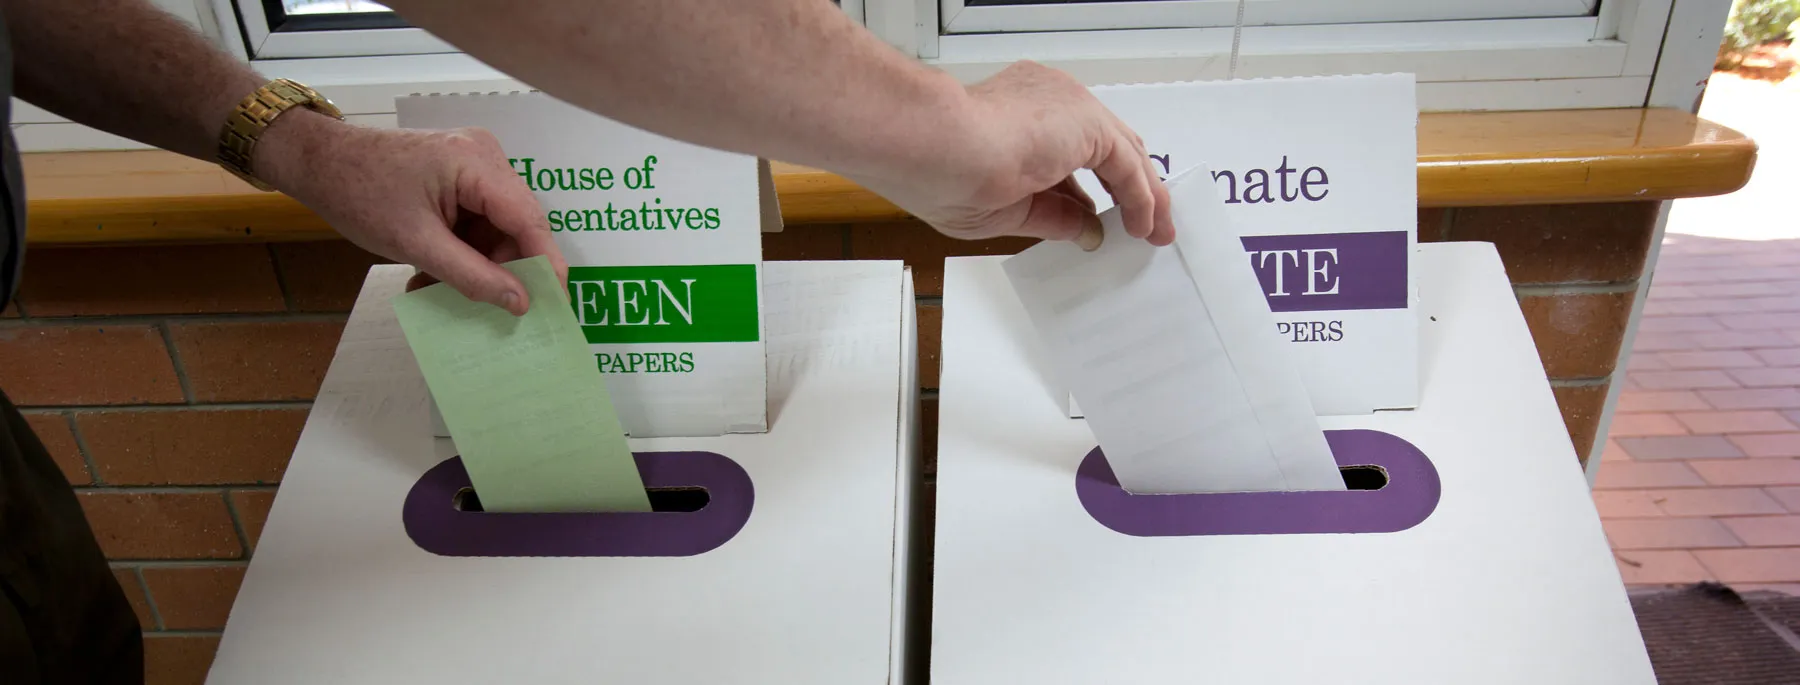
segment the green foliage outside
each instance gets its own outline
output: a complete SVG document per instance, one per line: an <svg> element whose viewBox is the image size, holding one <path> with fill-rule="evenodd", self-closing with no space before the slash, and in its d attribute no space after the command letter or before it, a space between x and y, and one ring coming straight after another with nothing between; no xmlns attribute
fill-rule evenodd
<svg viewBox="0 0 1800 685"><path fill-rule="evenodd" d="M1769 43L1792 40L1800 27L1800 0L1735 0L1725 29L1718 62L1720 68L1736 68L1755 48Z"/></svg>

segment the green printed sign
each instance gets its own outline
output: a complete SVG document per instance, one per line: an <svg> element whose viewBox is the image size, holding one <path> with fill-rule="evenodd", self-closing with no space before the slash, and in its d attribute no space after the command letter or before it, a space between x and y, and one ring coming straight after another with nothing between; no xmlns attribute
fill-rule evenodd
<svg viewBox="0 0 1800 685"><path fill-rule="evenodd" d="M759 340L758 289L754 264L651 266L570 266L568 277L569 302L589 344L754 342Z"/></svg>

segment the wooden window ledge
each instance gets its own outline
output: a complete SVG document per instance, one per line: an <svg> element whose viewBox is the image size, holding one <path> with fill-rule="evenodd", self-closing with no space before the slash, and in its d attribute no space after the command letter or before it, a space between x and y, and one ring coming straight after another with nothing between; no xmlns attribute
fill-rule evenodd
<svg viewBox="0 0 1800 685"><path fill-rule="evenodd" d="M1741 133L1675 109L1612 109L1523 112L1421 114L1418 129L1418 204L1429 207L1559 204L1671 199L1726 194L1745 185L1757 156L1755 143ZM336 238L331 228L300 204L278 193L259 193L215 165L160 151L32 153L23 156L29 196L29 244L300 241ZM777 162L774 176L784 218L788 224L879 221L905 218L905 213L877 196L834 174Z"/></svg>

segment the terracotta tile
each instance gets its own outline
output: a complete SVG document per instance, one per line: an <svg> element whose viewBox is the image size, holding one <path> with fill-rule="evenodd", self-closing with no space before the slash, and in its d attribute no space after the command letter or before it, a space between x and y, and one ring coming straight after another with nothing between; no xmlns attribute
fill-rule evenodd
<svg viewBox="0 0 1800 685"><path fill-rule="evenodd" d="M1719 322L1708 316L1645 316L1639 324L1639 332L1666 333L1717 331L1727 330Z"/></svg>
<svg viewBox="0 0 1800 685"><path fill-rule="evenodd" d="M1630 372L1628 377L1640 387L1649 390L1707 389L1736 388L1737 384L1729 375L1717 370L1687 370L1685 371L1664 371Z"/></svg>
<svg viewBox="0 0 1800 685"><path fill-rule="evenodd" d="M1696 297L1746 297L1791 295L1794 291L1779 283L1753 282L1743 283L1719 283L1693 284L1685 287Z"/></svg>
<svg viewBox="0 0 1800 685"><path fill-rule="evenodd" d="M1719 519L1733 534L1747 545L1762 547L1800 546L1800 514L1780 516L1730 517Z"/></svg>
<svg viewBox="0 0 1800 685"><path fill-rule="evenodd" d="M1581 461L1584 465L1594 449L1599 418L1604 406L1608 389L1606 384L1591 385L1553 385L1552 390L1571 440Z"/></svg>
<svg viewBox="0 0 1800 685"><path fill-rule="evenodd" d="M275 490L234 490L229 493L230 505L242 526L247 539L246 544L254 550L267 519L276 494ZM935 430L935 422L931 425Z"/></svg>
<svg viewBox="0 0 1800 685"><path fill-rule="evenodd" d="M210 630L223 629L247 568L242 564L225 565L179 566L147 566L141 571L167 630Z"/></svg>
<svg viewBox="0 0 1800 685"><path fill-rule="evenodd" d="M1499 252L1513 283L1616 282L1637 279L1644 265L1658 209L1655 202L1458 208L1451 234L1454 240L1492 242Z"/></svg>
<svg viewBox="0 0 1800 685"><path fill-rule="evenodd" d="M1612 519L1603 521L1607 537L1615 550L1680 549L1719 547L1736 547L1742 544L1727 528L1711 518L1640 518L1636 519Z"/></svg>
<svg viewBox="0 0 1800 685"><path fill-rule="evenodd" d="M1740 458L1746 455L1723 436L1658 436L1635 438L1614 438L1635 460L1662 460ZM1628 416L1621 414L1618 418Z"/></svg>
<svg viewBox="0 0 1800 685"><path fill-rule="evenodd" d="M1767 493L1781 503L1789 512L1800 513L1800 487L1773 487L1765 489Z"/></svg>
<svg viewBox="0 0 1800 685"><path fill-rule="evenodd" d="M1771 348L1754 350L1753 354L1769 366L1777 367L1792 366L1800 366L1800 348Z"/></svg>
<svg viewBox="0 0 1800 685"><path fill-rule="evenodd" d="M1596 476L1595 488L1603 490L1690 487L1707 485L1705 481L1686 463L1678 461L1650 462L1625 461L1602 464Z"/></svg>
<svg viewBox="0 0 1800 685"><path fill-rule="evenodd" d="M1650 352L1635 348L1628 356L1626 369L1633 372L1650 371L1664 371L1672 369L1656 352Z"/></svg>
<svg viewBox="0 0 1800 685"><path fill-rule="evenodd" d="M150 485L179 484L272 484L280 481L308 414L305 408L286 409L115 411L77 413L76 419L101 478L109 484Z"/></svg>
<svg viewBox="0 0 1800 685"><path fill-rule="evenodd" d="M144 685L202 685L211 666L220 640L219 635L162 635L152 633L144 637L145 677Z"/></svg>
<svg viewBox="0 0 1800 685"><path fill-rule="evenodd" d="M1633 292L1521 296L1519 302L1547 374L1553 378L1595 378L1609 375L1615 367L1630 310Z"/></svg>
<svg viewBox="0 0 1800 685"><path fill-rule="evenodd" d="M1786 343L1789 344L1800 343L1800 330L1789 330L1782 332L1782 337L1786 339ZM1768 345L1772 347L1776 345Z"/></svg>
<svg viewBox="0 0 1800 685"><path fill-rule="evenodd" d="M161 334L155 327L139 325L102 325L90 326L0 327L0 369L0 384L16 404L23 406L181 403L185 399Z"/></svg>
<svg viewBox="0 0 1800 685"><path fill-rule="evenodd" d="M1712 332L1697 332L1686 334L1690 336L1696 347L1703 349L1746 349L1766 347L1779 347L1791 344L1783 336L1767 331L1716 331Z"/></svg>
<svg viewBox="0 0 1800 685"><path fill-rule="evenodd" d="M1783 433L1779 434L1747 435L1731 435L1729 439L1749 457L1800 457L1800 433Z"/></svg>
<svg viewBox="0 0 1800 685"><path fill-rule="evenodd" d="M1670 299L1685 299L1697 297L1692 285L1675 285L1658 282L1652 284L1649 293L1649 297L1652 302Z"/></svg>
<svg viewBox="0 0 1800 685"><path fill-rule="evenodd" d="M1800 547L1760 548L1701 550L1693 553L1700 561L1719 581L1727 583L1783 583L1800 582Z"/></svg>
<svg viewBox="0 0 1800 685"><path fill-rule="evenodd" d="M1699 391L1702 398L1715 408L1723 410L1744 409L1791 409L1800 408L1800 388L1761 388L1757 389L1713 389Z"/></svg>
<svg viewBox="0 0 1800 685"><path fill-rule="evenodd" d="M60 413L25 413L24 417L31 429L72 485L86 485L92 483L92 477L74 436L68 419Z"/></svg>
<svg viewBox="0 0 1800 685"><path fill-rule="evenodd" d="M1670 350L1689 350L1702 347L1694 337L1698 333L1684 332L1667 332L1645 331L1640 328L1633 340L1632 347L1634 353L1640 353Z"/></svg>
<svg viewBox="0 0 1800 685"><path fill-rule="evenodd" d="M294 309L298 311L332 311L345 312L350 310L371 266L391 261L365 251L346 241L327 241L277 244L272 246L275 263L281 273L284 286Z"/></svg>
<svg viewBox="0 0 1800 685"><path fill-rule="evenodd" d="M1711 485L1731 486L1800 485L1800 459L1788 458L1755 458L1739 460L1696 460L1688 465Z"/></svg>
<svg viewBox="0 0 1800 685"><path fill-rule="evenodd" d="M1602 454L1602 462L1628 462L1632 460L1628 452L1614 440L1609 439L1604 442Z"/></svg>
<svg viewBox="0 0 1800 685"><path fill-rule="evenodd" d="M132 567L113 567L113 572L116 580L127 597L138 618L141 628L145 630L156 630L155 619L143 587Z"/></svg>
<svg viewBox="0 0 1800 685"><path fill-rule="evenodd" d="M1693 391L1677 390L1679 391L1629 391L1621 392L1615 410L1622 413L1647 412L1695 411L1712 409Z"/></svg>
<svg viewBox="0 0 1800 685"><path fill-rule="evenodd" d="M1757 592L1770 592L1788 595L1800 596L1800 583L1776 583L1772 584L1752 583L1741 583L1732 585L1733 590L1741 594Z"/></svg>
<svg viewBox="0 0 1800 685"><path fill-rule="evenodd" d="M1687 516L1726 516L1776 514L1784 513L1781 504L1759 488L1716 488L1668 489L1647 491L1652 499L1666 515L1678 517Z"/></svg>
<svg viewBox="0 0 1800 685"><path fill-rule="evenodd" d="M1660 551L1635 550L1627 552L1615 552L1614 555L1623 581L1628 584L1639 585L1683 585L1714 579L1710 572L1701 565L1693 553L1686 551L1666 550Z"/></svg>
<svg viewBox="0 0 1800 685"><path fill-rule="evenodd" d="M1592 498L1601 519L1632 518L1652 518L1661 517L1665 515L1647 490L1608 490L1592 492Z"/></svg>
<svg viewBox="0 0 1800 685"><path fill-rule="evenodd" d="M1724 314L1715 317L1720 324L1729 330L1748 331L1789 329L1800 328L1800 313L1781 313Z"/></svg>
<svg viewBox="0 0 1800 685"><path fill-rule="evenodd" d="M762 252L764 261L835 260L847 258L848 226L835 224L786 225L780 233L762 233Z"/></svg>
<svg viewBox="0 0 1800 685"><path fill-rule="evenodd" d="M1740 385L1751 388L1760 387L1800 387L1800 367L1783 368L1732 369L1727 371Z"/></svg>
<svg viewBox="0 0 1800 685"><path fill-rule="evenodd" d="M225 506L224 497L218 492L170 492L88 491L80 493L80 501L101 548L109 559L234 559L242 556L243 551Z"/></svg>
<svg viewBox="0 0 1800 685"><path fill-rule="evenodd" d="M1672 415L1664 413L1622 413L1615 416L1609 433L1614 439L1632 437L1684 435L1689 431Z"/></svg>
<svg viewBox="0 0 1800 685"><path fill-rule="evenodd" d="M281 311L286 308L266 246L258 244L230 245L140 246L34 249L20 286L19 298L24 308L35 317L253 312Z"/></svg>
<svg viewBox="0 0 1800 685"><path fill-rule="evenodd" d="M1017 237L977 241L962 241L944 236L921 222L905 221L851 226L851 257L855 259L901 259L914 270L916 293L921 296L941 296L943 281L943 259L948 256L997 255L1015 254L1039 241Z"/></svg>
<svg viewBox="0 0 1800 685"><path fill-rule="evenodd" d="M921 387L931 389L938 388L940 370L940 355L943 309L941 305L931 304L920 304L917 310L919 361L919 374Z"/></svg>
<svg viewBox="0 0 1800 685"><path fill-rule="evenodd" d="M1795 431L1800 429L1776 412L1767 410L1748 411L1714 411L1677 413L1675 417L1693 434L1753 433Z"/></svg>
<svg viewBox="0 0 1800 685"><path fill-rule="evenodd" d="M1432 242L1440 242L1450 239L1447 237L1449 226L1450 210L1442 208L1419 208L1417 214L1417 241L1421 243Z"/></svg>
<svg viewBox="0 0 1800 685"><path fill-rule="evenodd" d="M344 327L344 321L289 321L285 322L170 324L169 329L196 402L211 402L306 400L314 397L331 362Z"/></svg>
<svg viewBox="0 0 1800 685"><path fill-rule="evenodd" d="M1666 351L1657 354L1660 360L1673 369L1724 369L1759 368L1763 366L1762 362L1748 353L1740 350L1706 350L1704 351Z"/></svg>
<svg viewBox="0 0 1800 685"><path fill-rule="evenodd" d="M1715 315L1793 312L1800 309L1800 300L1790 296L1774 297L1720 298L1706 298L1655 300L1647 303L1644 311L1645 315L1695 315L1700 314Z"/></svg>

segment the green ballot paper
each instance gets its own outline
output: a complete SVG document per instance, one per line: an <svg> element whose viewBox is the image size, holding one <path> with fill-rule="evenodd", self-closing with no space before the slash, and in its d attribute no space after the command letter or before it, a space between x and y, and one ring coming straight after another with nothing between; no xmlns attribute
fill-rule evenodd
<svg viewBox="0 0 1800 685"><path fill-rule="evenodd" d="M434 285L394 298L395 313L486 512L651 511L649 501L604 381L547 257L540 256L504 264L524 283L531 305L528 313L518 318L496 306L470 300L445 284Z"/></svg>

